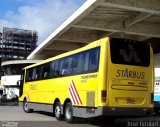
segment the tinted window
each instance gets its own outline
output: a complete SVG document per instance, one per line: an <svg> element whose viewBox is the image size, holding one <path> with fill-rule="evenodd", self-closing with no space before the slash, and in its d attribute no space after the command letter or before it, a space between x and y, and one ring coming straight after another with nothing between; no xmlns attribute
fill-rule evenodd
<svg viewBox="0 0 160 127"><path fill-rule="evenodd" d="M32 80L32 69L30 69L26 71L26 81L28 81Z"/></svg>
<svg viewBox="0 0 160 127"><path fill-rule="evenodd" d="M111 53L111 59L112 63L119 64L132 65L139 66L143 66L148 67L150 63L150 48L148 44L141 42L129 41L122 39L111 39L110 43Z"/></svg>
<svg viewBox="0 0 160 127"><path fill-rule="evenodd" d="M50 73L49 77L51 78L52 77L56 77L60 76L60 73L59 70L60 72L59 67L59 60L55 61L54 61L50 63Z"/></svg>
<svg viewBox="0 0 160 127"><path fill-rule="evenodd" d="M27 72L26 81L39 80L47 79L52 78L64 76L74 75L78 74L82 74L87 73L94 72L98 71L99 61L99 55L100 47L92 49L82 52L66 57L60 59L44 64L41 65L37 67L31 68L33 69L28 69Z"/></svg>
<svg viewBox="0 0 160 127"><path fill-rule="evenodd" d="M82 66L83 68L83 73L84 73L88 72L89 64L89 54L90 56L89 52L85 52L83 55L84 66Z"/></svg>
<svg viewBox="0 0 160 127"><path fill-rule="evenodd" d="M34 68L33 67L32 80L37 80L41 79L41 66L39 66Z"/></svg>
<svg viewBox="0 0 160 127"><path fill-rule="evenodd" d="M42 68L42 79L50 78L49 77L50 67L50 63L46 63L48 64L43 64L41 68Z"/></svg>
<svg viewBox="0 0 160 127"><path fill-rule="evenodd" d="M60 60L60 75L65 76L66 75L70 75L71 73L71 67L72 57L67 57Z"/></svg>
<svg viewBox="0 0 160 127"><path fill-rule="evenodd" d="M72 61L71 67L72 73L73 74L77 74L82 73L83 69L82 66L83 68L83 62L84 64L83 58L83 54L81 53L82 54L77 54L73 56Z"/></svg>
<svg viewBox="0 0 160 127"><path fill-rule="evenodd" d="M93 49L95 50L91 50L89 53L89 69L87 70L92 71L97 71L98 67L99 57L99 50L97 49Z"/></svg>
<svg viewBox="0 0 160 127"><path fill-rule="evenodd" d="M82 66L83 68L83 72L94 72L98 70L99 62L99 48L97 48L84 52L83 57L84 65Z"/></svg>

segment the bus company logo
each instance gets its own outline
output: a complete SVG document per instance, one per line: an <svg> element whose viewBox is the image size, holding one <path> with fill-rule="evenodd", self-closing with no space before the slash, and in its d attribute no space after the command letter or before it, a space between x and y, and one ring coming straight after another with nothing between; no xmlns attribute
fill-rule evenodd
<svg viewBox="0 0 160 127"><path fill-rule="evenodd" d="M116 78L117 77L122 77L131 78L144 79L145 75L145 72L129 71L127 68L124 70L117 70Z"/></svg>
<svg viewBox="0 0 160 127"><path fill-rule="evenodd" d="M128 54L126 50L122 50L121 48L120 53L121 54L125 62L131 62L133 58L136 63L141 63L141 59L139 58L137 53L133 45L129 44L128 47L130 52Z"/></svg>
<svg viewBox="0 0 160 127"><path fill-rule="evenodd" d="M73 80L72 80L69 87L68 92L69 90L69 94L73 104L80 105L82 105L82 102L80 98L74 83Z"/></svg>

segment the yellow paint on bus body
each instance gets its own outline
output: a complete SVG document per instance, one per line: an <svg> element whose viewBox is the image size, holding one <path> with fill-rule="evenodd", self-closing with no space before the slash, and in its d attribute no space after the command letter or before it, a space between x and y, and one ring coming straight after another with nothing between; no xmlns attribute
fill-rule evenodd
<svg viewBox="0 0 160 127"><path fill-rule="evenodd" d="M117 64L113 64L111 60L110 42L109 38L105 38L94 42L82 48L45 60L36 64L31 65L25 68L24 69L26 74L26 70L58 59L78 53L87 50L97 47L100 47L99 64L99 68L97 72L81 74L74 75L61 77L52 78L44 80L32 81L24 83L23 94L19 100L22 101L27 98L29 102L43 103L50 104L54 104L55 99L58 98L63 106L66 99L71 99L73 106L92 107L127 107L142 107L151 108L154 106L151 102L151 93L153 93L153 55L151 47L150 50L150 63L149 67L136 66L128 65ZM73 81L78 95L72 96L69 90L72 81ZM102 103L102 91L106 91L106 101ZM78 98L80 102L82 103L78 102Z"/></svg>

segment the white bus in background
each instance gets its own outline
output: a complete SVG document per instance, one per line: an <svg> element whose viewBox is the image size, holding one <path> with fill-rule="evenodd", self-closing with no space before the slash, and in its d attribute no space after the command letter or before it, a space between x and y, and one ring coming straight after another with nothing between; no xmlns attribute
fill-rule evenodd
<svg viewBox="0 0 160 127"><path fill-rule="evenodd" d="M6 96L6 99L11 99L19 96L19 86L17 85L17 81L19 81L21 77L21 71L24 67L34 63L36 63L42 60L12 60L14 61L10 61L2 62L1 67L2 72L3 70L3 76L1 78L1 87L2 85L4 89L3 94L4 95Z"/></svg>
<svg viewBox="0 0 160 127"><path fill-rule="evenodd" d="M4 93L7 97L7 99L12 99L14 97L19 96L19 91L17 85L17 81L21 79L19 78L22 76L18 75L9 75L5 76L2 76L1 78L2 84L4 87Z"/></svg>
<svg viewBox="0 0 160 127"><path fill-rule="evenodd" d="M156 114L160 114L160 54L155 54L154 56L155 62L155 66L154 71L155 75L154 75L155 77L154 80L155 78L154 83L155 81L154 90L154 106L155 112Z"/></svg>
<svg viewBox="0 0 160 127"><path fill-rule="evenodd" d="M154 100L155 112L156 114L160 114L160 67L155 67L155 80L154 93Z"/></svg>

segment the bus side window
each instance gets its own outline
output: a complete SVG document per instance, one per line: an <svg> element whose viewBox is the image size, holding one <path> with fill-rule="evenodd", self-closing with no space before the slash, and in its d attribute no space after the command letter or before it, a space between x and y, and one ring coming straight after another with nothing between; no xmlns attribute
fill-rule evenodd
<svg viewBox="0 0 160 127"><path fill-rule="evenodd" d="M74 55L73 57L71 66L72 74L78 74L82 72L83 60L83 55L81 54L76 54L78 55Z"/></svg>
<svg viewBox="0 0 160 127"><path fill-rule="evenodd" d="M33 68L32 79L33 80L37 79L36 78L36 68Z"/></svg>
<svg viewBox="0 0 160 127"><path fill-rule="evenodd" d="M71 74L71 64L72 58L70 57L66 57L68 58L61 59L60 69L60 73L63 77L64 76Z"/></svg>
<svg viewBox="0 0 160 127"><path fill-rule="evenodd" d="M97 49L95 49L89 52L90 55L89 56L89 70L87 71L94 72L92 71L97 71L98 67L99 55L99 50Z"/></svg>
<svg viewBox="0 0 160 127"><path fill-rule="evenodd" d="M39 67L33 68L32 79L33 80L37 80L41 79L41 66L37 66Z"/></svg>
<svg viewBox="0 0 160 127"><path fill-rule="evenodd" d="M26 71L26 81L31 81L32 77L32 69L30 69Z"/></svg>
<svg viewBox="0 0 160 127"><path fill-rule="evenodd" d="M90 56L89 52L88 52L84 53L83 59L84 63L84 65L83 72L87 72L88 71L89 61L89 54Z"/></svg>
<svg viewBox="0 0 160 127"><path fill-rule="evenodd" d="M60 68L59 63L60 65L60 60L56 60L58 61L55 61L54 74L55 77L60 76Z"/></svg>
<svg viewBox="0 0 160 127"><path fill-rule="evenodd" d="M78 62L76 58L73 58L72 63L72 67L71 65L72 70L72 74L74 74L78 73Z"/></svg>
<svg viewBox="0 0 160 127"><path fill-rule="evenodd" d="M59 68L59 60L57 60L52 62L51 62L50 66L50 70L49 77L51 78L54 77L52 78L57 77L60 75Z"/></svg>
<svg viewBox="0 0 160 127"><path fill-rule="evenodd" d="M42 79L50 78L49 77L50 67L50 63L42 65Z"/></svg>

